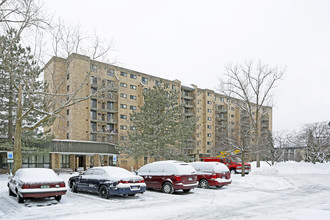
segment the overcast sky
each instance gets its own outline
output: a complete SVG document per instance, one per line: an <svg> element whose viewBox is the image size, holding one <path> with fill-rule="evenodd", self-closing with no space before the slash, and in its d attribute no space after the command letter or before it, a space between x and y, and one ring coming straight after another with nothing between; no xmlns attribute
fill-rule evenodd
<svg viewBox="0 0 330 220"><path fill-rule="evenodd" d="M115 1L105 0L96 0L92 1L82 0L57 0L45 2L45 7L49 13L62 18L67 23L73 25L78 24L85 30L94 31L99 35L114 42L113 59L118 60L120 66L145 73L172 80L177 79L186 85L194 84L201 88L206 88L215 90L219 83L218 78L224 74L224 66L228 63L243 63L248 60L261 61L273 67L286 67L286 72L284 78L276 89L274 96L273 123L273 130L299 130L303 124L321 121L330 121L330 0L223 0L209 1L175 0L171 1L139 0L132 1L122 0Z"/></svg>

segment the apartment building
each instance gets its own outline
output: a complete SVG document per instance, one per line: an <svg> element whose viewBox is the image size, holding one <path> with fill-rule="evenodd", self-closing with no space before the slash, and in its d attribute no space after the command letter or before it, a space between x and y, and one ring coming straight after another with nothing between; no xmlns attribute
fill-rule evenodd
<svg viewBox="0 0 330 220"><path fill-rule="evenodd" d="M143 94L144 90L162 82L167 83L170 89L179 92L181 101L184 105L184 111L187 117L197 117L198 119L194 142L187 153L197 160L201 156L216 155L221 150L220 141L223 133L234 132L235 128L243 116L240 110L236 104L239 100L228 98L209 89L201 89L194 85L182 85L179 80L170 80L105 63L92 60L89 57L77 54L72 54L66 59L54 57L46 64L44 77L51 92L56 90L69 95L61 99L70 99L70 95L80 86L81 88L75 97L87 97L93 95L84 101L63 110L53 124L45 129L50 129L52 134L58 139L104 142L115 144L128 139L128 130L136 129L130 123L130 113L139 110L138 106L143 106ZM137 168L147 161L147 158L135 161L120 156L119 165L126 168ZM272 112L270 107L268 113L263 117L262 130L272 130Z"/></svg>

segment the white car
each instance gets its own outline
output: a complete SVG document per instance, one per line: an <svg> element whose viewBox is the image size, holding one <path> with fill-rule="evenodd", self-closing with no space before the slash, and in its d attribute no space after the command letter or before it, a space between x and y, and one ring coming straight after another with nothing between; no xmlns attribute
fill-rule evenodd
<svg viewBox="0 0 330 220"><path fill-rule="evenodd" d="M66 193L67 189L66 190L65 182L61 179L58 176L53 170L46 168L23 168L16 171L15 175L10 178L8 182L9 194L11 196L16 196L18 203L23 203L25 198L31 198L54 197L58 201L60 201L62 196Z"/></svg>

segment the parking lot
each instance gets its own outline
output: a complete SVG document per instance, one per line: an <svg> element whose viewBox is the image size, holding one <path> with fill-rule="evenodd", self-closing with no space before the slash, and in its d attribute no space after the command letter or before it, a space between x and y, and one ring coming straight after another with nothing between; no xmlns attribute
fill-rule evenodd
<svg viewBox="0 0 330 220"><path fill-rule="evenodd" d="M111 218L152 219L245 219L251 218L256 219L308 219L318 217L318 219L328 219L330 215L330 174L320 172L312 174L309 170L306 174L302 172L296 173L281 172L285 167L278 170L269 167L256 169L246 177L242 178L238 175L233 175L233 184L219 189L203 189L197 188L186 194L178 192L171 195L155 191L151 191L132 197L113 196L109 199L101 199L97 195L82 193L73 193L69 190L59 203L52 199L40 199L26 200L24 204L18 204L15 197L9 197L6 185L7 175L0 176L0 218L7 219L84 219L111 217ZM60 175L64 179L68 179L69 175Z"/></svg>

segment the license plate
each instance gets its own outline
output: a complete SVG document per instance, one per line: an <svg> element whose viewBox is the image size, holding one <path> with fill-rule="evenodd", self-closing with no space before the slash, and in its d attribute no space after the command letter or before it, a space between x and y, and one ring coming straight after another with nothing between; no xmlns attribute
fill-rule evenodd
<svg viewBox="0 0 330 220"><path fill-rule="evenodd" d="M131 186L131 189L139 189L141 187L137 186Z"/></svg>
<svg viewBox="0 0 330 220"><path fill-rule="evenodd" d="M192 181L194 179L190 177L189 176L188 181Z"/></svg>
<svg viewBox="0 0 330 220"><path fill-rule="evenodd" d="M42 185L41 188L50 188L49 185Z"/></svg>

